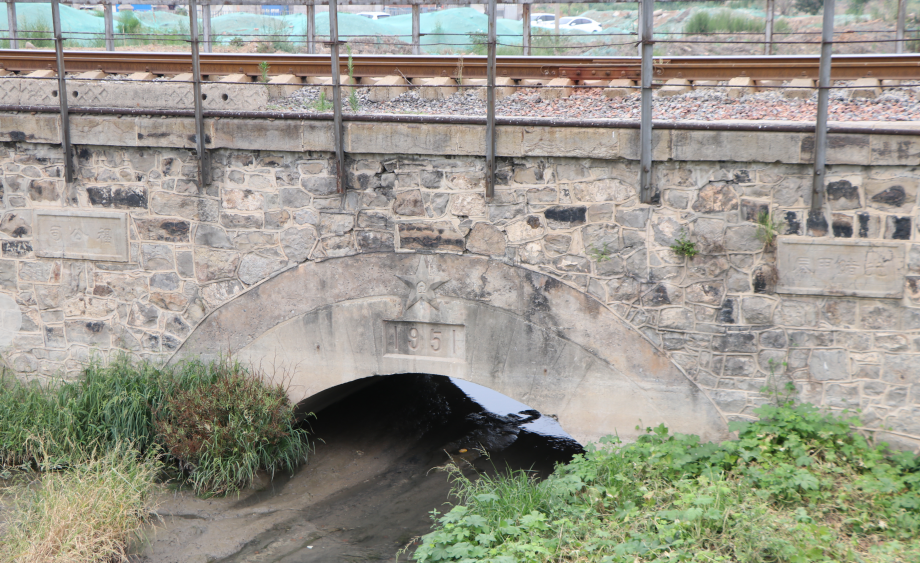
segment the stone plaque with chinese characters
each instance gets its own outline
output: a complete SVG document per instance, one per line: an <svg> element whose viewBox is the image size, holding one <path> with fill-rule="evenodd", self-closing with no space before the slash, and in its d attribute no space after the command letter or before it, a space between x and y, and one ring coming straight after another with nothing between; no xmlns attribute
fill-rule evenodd
<svg viewBox="0 0 920 563"><path fill-rule="evenodd" d="M423 356L434 358L460 360L465 360L466 355L465 340L465 327L460 325L420 322L396 321L384 321L387 355L414 356Z"/></svg>
<svg viewBox="0 0 920 563"><path fill-rule="evenodd" d="M779 238L777 256L779 276L776 292L794 294L897 298L902 298L905 282L905 248L902 244L877 241L846 241L821 239Z"/></svg>
<svg viewBox="0 0 920 563"><path fill-rule="evenodd" d="M128 244L127 217L124 213L83 212L78 211L36 211L33 228L34 236L33 245L37 256L57 258L127 262L129 258Z"/></svg>

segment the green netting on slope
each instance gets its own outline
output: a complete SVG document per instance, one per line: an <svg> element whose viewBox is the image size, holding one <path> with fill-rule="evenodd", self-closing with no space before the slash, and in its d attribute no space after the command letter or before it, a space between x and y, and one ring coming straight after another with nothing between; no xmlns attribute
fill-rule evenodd
<svg viewBox="0 0 920 563"><path fill-rule="evenodd" d="M212 32L216 42L227 43L236 38L246 41L258 40L260 35L281 36L302 44L306 31L306 15L272 16L234 12L212 18ZM420 14L421 41L429 52L453 48L470 44L470 35L485 35L488 21L485 15L471 8L456 8ZM412 23L410 14L390 17L383 20L373 20L349 13L339 13L339 34L344 40L351 36L394 36L407 43L411 42ZM104 33L104 20L90 11L61 6L62 30L75 39L89 39ZM156 11L134 13L144 26L134 32L154 34L188 34L188 18L170 12ZM20 30L31 29L49 30L51 26L50 4L17 4L17 22ZM496 23L500 43L520 45L523 22L499 18ZM328 36L329 28L328 12L316 13L316 34ZM6 15L5 10L0 15L1 26L7 30ZM576 41L590 38L572 37Z"/></svg>

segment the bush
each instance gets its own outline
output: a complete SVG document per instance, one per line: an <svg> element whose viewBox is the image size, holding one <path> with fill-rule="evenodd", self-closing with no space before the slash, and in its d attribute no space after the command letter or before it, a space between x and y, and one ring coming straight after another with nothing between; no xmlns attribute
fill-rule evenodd
<svg viewBox="0 0 920 563"><path fill-rule="evenodd" d="M85 461L86 452L114 450L128 442L143 455L160 447L173 454L183 473L182 481L193 485L197 493L223 493L249 484L259 467L273 472L281 468L291 468L305 460L309 448L306 431L294 428L294 409L280 385L267 385L255 374L248 374L240 365L225 361L209 363L190 361L173 368L160 368L146 363L134 364L123 358L104 365L94 362L85 368L83 376L72 382L57 381L49 385L25 384L7 374L0 376L0 467L72 466ZM203 409L197 413L189 410L192 406Z"/></svg>
<svg viewBox="0 0 920 563"><path fill-rule="evenodd" d="M260 467L272 473L279 469L292 469L306 460L309 450L306 430L294 428L294 406L290 402L283 387L279 385L269 386L245 372L240 365L225 362L216 365L211 381L204 385L189 389L180 389L166 399L156 414L157 432L168 452L189 475L188 479L198 493L224 494L250 484Z"/></svg>
<svg viewBox="0 0 920 563"><path fill-rule="evenodd" d="M454 493L459 502L445 515L435 513L436 523L413 557L419 561L596 561L604 563L723 562L744 563L866 562L912 562L920 551L920 457L906 452L891 452L883 445L873 445L852 430L855 418L828 415L811 406L787 403L760 407L760 421L733 425L740 439L719 444L703 443L695 436L669 433L663 426L650 430L631 445L612 438L556 470L546 481L537 482L521 472L475 483L454 468Z"/></svg>
<svg viewBox="0 0 920 563"><path fill-rule="evenodd" d="M795 0L794 5L795 9L806 14L815 15L822 11L823 7L823 0Z"/></svg>
<svg viewBox="0 0 920 563"><path fill-rule="evenodd" d="M48 471L42 475L38 486L25 487L14 501L6 523L5 535L0 543L0 563L104 563L127 560L126 547L131 537L149 515L154 476L158 471L158 460L140 457L138 453L122 448L116 448L99 457L89 455L86 461L65 472Z"/></svg>

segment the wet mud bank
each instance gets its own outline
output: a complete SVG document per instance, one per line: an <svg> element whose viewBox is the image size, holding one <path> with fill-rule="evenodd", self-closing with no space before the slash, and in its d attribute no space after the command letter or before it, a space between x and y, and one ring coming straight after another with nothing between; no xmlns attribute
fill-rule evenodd
<svg viewBox="0 0 920 563"><path fill-rule="evenodd" d="M266 478L259 489L226 498L200 499L185 491L162 495L157 512L162 519L135 560L144 563L266 562L290 563L325 562L396 561L398 550L429 531L431 510L447 511L451 485L446 472L438 470L452 461L462 464L470 475L510 469L531 469L541 475L550 473L555 463L565 462L581 450L579 445L563 436L549 436L532 431L542 416L534 411L491 413L445 377L410 374L374 378L354 382L307 407L323 407L307 422L317 443L310 461L295 473Z"/></svg>

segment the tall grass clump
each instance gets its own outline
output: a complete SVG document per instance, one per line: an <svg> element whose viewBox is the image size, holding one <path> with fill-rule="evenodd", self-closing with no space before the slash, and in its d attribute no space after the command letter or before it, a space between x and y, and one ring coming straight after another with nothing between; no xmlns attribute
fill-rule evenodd
<svg viewBox="0 0 920 563"><path fill-rule="evenodd" d="M169 454L188 475L188 481L199 494L225 494L251 484L260 468L274 474L276 470L291 469L306 461L309 451L306 430L295 427L294 407L281 385L268 385L253 377L237 363L223 362L208 383L194 388L179 388L167 398L155 414L157 431Z"/></svg>
<svg viewBox="0 0 920 563"><path fill-rule="evenodd" d="M683 28L684 34L731 33L762 33L766 27L763 19L736 15L731 10L720 10L716 12L702 11L695 12L686 22Z"/></svg>
<svg viewBox="0 0 920 563"><path fill-rule="evenodd" d="M159 470L159 463L155 458L143 457L126 447L118 447L100 455L87 455L85 461L65 471L44 471L36 482L20 490L7 513L4 532L0 545L0 563L105 563L128 560L126 550L132 537L149 516L155 476Z"/></svg>
<svg viewBox="0 0 920 563"><path fill-rule="evenodd" d="M143 455L164 451L166 461L179 468L178 481L192 486L199 494L223 494L249 485L260 468L271 472L292 468L306 460L309 447L306 431L296 427L294 408L281 385L266 384L261 377L228 360L212 362L189 361L174 367L164 368L120 358L108 364L90 363L77 380L43 385L23 383L8 374L0 375L0 467L40 468L77 466L85 460L87 451L108 452L128 443Z"/></svg>
<svg viewBox="0 0 920 563"><path fill-rule="evenodd" d="M854 430L857 418L827 414L810 405L796 405L788 401L759 407L760 421L732 424L740 439L719 444L704 443L696 436L669 433L665 427L651 428L633 444L608 437L540 483L521 472L475 482L456 469L453 473L457 504L447 514L435 514L434 531L426 536L414 556L417 561L493 561L639 563L690 562L761 563L904 563L916 561L920 548L920 456L890 450L883 444L873 444Z"/></svg>

